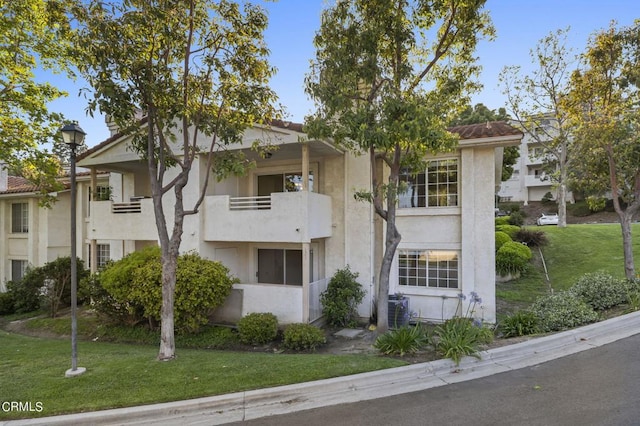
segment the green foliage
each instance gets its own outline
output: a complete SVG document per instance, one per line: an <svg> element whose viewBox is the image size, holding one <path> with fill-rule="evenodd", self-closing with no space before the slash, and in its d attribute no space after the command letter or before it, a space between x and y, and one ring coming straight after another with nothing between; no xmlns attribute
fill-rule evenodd
<svg viewBox="0 0 640 426"><path fill-rule="evenodd" d="M568 291L577 296L597 311L601 311L624 303L628 301L628 286L626 280L618 279L602 271L592 273L588 273L582 276Z"/></svg>
<svg viewBox="0 0 640 426"><path fill-rule="evenodd" d="M16 313L22 313L34 311L43 308L48 309L52 318L56 316L60 307L70 307L71 296L70 257L61 257L40 267L28 268L21 281L8 283L7 288L13 299L13 308ZM78 297L78 302L82 303L84 293L82 287L83 280L90 274L84 267L84 263L81 259L77 259Z"/></svg>
<svg viewBox="0 0 640 426"><path fill-rule="evenodd" d="M498 224L500 225L496 225L495 230L507 233L514 240L517 233L520 229L520 227L518 226L507 224ZM507 215L506 219L508 222L509 218Z"/></svg>
<svg viewBox="0 0 640 426"><path fill-rule="evenodd" d="M120 323L133 324L143 321L148 321L152 324L160 320L160 312L162 304L162 298L160 249L156 247L149 247L130 254L118 261L110 263L98 276L91 278L94 282L92 295L96 309ZM193 332L208 322L208 314L216 307L224 302L236 280L229 276L229 270L220 263L204 259L194 253L187 253L179 256L177 266L175 299L174 306L175 324L177 329L186 332Z"/></svg>
<svg viewBox="0 0 640 426"><path fill-rule="evenodd" d="M268 343L272 341L277 337L278 329L278 324L277 317L271 313L250 313L240 319L237 325L240 341L245 344L256 345Z"/></svg>
<svg viewBox="0 0 640 426"><path fill-rule="evenodd" d="M536 314L528 310L524 310L507 317L501 322L500 329L504 337L509 338L534 334L538 332L538 318Z"/></svg>
<svg viewBox="0 0 640 426"><path fill-rule="evenodd" d="M352 272L348 265L346 268L340 269L331 278L325 291L320 294L320 301L323 307L323 313L329 325L337 327L353 327L357 325L358 317L357 307L363 300L365 293L360 283L357 282L358 273Z"/></svg>
<svg viewBox="0 0 640 426"><path fill-rule="evenodd" d="M0 128L0 162L5 162L12 171L28 179L41 190L43 205L51 201L47 193L63 188L56 180L59 169L59 160L44 150L40 144L56 140L60 125L64 120L62 114L48 110L51 102L68 94L57 88L45 79L36 79L36 70L43 69L57 73L70 71L70 24L65 9L65 2L42 0L0 1L0 28L2 52L0 56Z"/></svg>
<svg viewBox="0 0 640 426"><path fill-rule="evenodd" d="M552 196L551 192L546 192L541 199L542 204L554 204L555 202L553 199L553 194Z"/></svg>
<svg viewBox="0 0 640 426"><path fill-rule="evenodd" d="M412 354L422 349L429 344L430 340L426 330L419 322L416 326L407 325L391 330L377 337L373 345L377 350L386 355L396 355L403 356L407 354Z"/></svg>
<svg viewBox="0 0 640 426"><path fill-rule="evenodd" d="M317 347L327 342L323 330L310 324L302 323L294 323L296 324L291 324L286 327L283 334L283 345L285 348L297 351L313 351Z"/></svg>
<svg viewBox="0 0 640 426"><path fill-rule="evenodd" d="M509 216L502 216L494 218L496 227L499 226L509 225Z"/></svg>
<svg viewBox="0 0 640 426"><path fill-rule="evenodd" d="M11 281L7 282L7 293L12 296L14 313L23 313L32 312L40 309L42 302L41 290L43 278L38 280L30 280L24 281L24 278L34 269L28 268L25 275L21 281ZM36 272L31 276L35 277L40 274Z"/></svg>
<svg viewBox="0 0 640 426"><path fill-rule="evenodd" d="M585 217L590 215L593 213L585 201L580 201L573 204L567 205L567 210L570 211L573 216L580 217Z"/></svg>
<svg viewBox="0 0 640 426"><path fill-rule="evenodd" d="M548 244L548 239L544 231L530 230L531 229L522 228L516 233L515 238L516 241L526 244L529 247L540 247L544 246Z"/></svg>
<svg viewBox="0 0 640 426"><path fill-rule="evenodd" d="M524 215L519 211L512 211L508 217L508 224L510 225L514 225L519 227L523 225L524 223Z"/></svg>
<svg viewBox="0 0 640 426"><path fill-rule="evenodd" d="M513 241L510 236L506 233L501 231L497 231L499 232L495 232L495 247L496 251L502 247L505 243Z"/></svg>
<svg viewBox="0 0 640 426"><path fill-rule="evenodd" d="M437 326L434 331L435 336L437 337L435 345L436 351L446 358L452 359L457 366L464 356L472 356L480 359L478 352L480 344L486 342L489 334L480 327L476 326L470 318L458 317L454 317Z"/></svg>
<svg viewBox="0 0 640 426"><path fill-rule="evenodd" d="M512 241L502 245L496 254L496 269L501 275L505 275L524 272L526 269L532 256L530 248L521 243Z"/></svg>
<svg viewBox="0 0 640 426"><path fill-rule="evenodd" d="M15 313L14 300L12 294L8 292L0 293L0 315L6 315Z"/></svg>
<svg viewBox="0 0 640 426"><path fill-rule="evenodd" d="M606 206L607 199L605 197L601 197L590 195L585 200L588 207L591 212L599 212L604 210Z"/></svg>
<svg viewBox="0 0 640 426"><path fill-rule="evenodd" d="M538 325L541 332L559 331L573 328L597 321L598 315L589 305L573 293L567 291L563 291L541 297L536 300L531 307L530 310L535 313L538 319Z"/></svg>

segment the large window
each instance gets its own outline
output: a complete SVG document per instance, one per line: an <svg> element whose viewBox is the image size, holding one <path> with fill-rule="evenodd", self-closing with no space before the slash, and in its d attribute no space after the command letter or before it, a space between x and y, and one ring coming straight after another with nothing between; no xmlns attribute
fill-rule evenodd
<svg viewBox="0 0 640 426"><path fill-rule="evenodd" d="M434 250L399 250L399 285L410 287L449 288L458 288L458 273L459 264L458 253L454 251Z"/></svg>
<svg viewBox="0 0 640 426"><path fill-rule="evenodd" d="M20 281L23 277L25 275L28 263L26 260L11 260L11 280L15 282Z"/></svg>
<svg viewBox="0 0 640 426"><path fill-rule="evenodd" d="M259 283L297 285L302 285L302 250L266 249L258 249L258 271L257 275ZM313 274L313 251L311 251L309 260L310 266L310 281L314 281Z"/></svg>
<svg viewBox="0 0 640 426"><path fill-rule="evenodd" d="M451 207L458 206L458 163L457 159L447 159L445 160L434 160L429 162L426 172L422 172L413 174L406 170L400 173L400 181L406 183L406 189L398 195L399 203L399 208L432 207Z"/></svg>
<svg viewBox="0 0 640 426"><path fill-rule="evenodd" d="M11 233L26 233L30 230L28 224L29 214L28 203L13 203L12 206L12 212Z"/></svg>

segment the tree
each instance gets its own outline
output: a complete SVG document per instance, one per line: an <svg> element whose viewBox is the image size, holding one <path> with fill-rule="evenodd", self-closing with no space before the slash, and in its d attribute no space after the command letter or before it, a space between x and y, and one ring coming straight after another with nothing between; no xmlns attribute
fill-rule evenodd
<svg viewBox="0 0 640 426"><path fill-rule="evenodd" d="M573 142L572 130L567 119L567 113L561 106L563 96L567 93L570 69L574 59L571 50L565 46L569 29L553 32L541 39L535 49L530 50L531 62L538 67L529 75L523 75L520 66L509 66L504 68L499 77L506 95L510 110L524 132L543 149L543 158L544 170L549 178L557 187L559 227L566 227L566 202L569 171L576 156L571 156L571 146Z"/></svg>
<svg viewBox="0 0 640 426"><path fill-rule="evenodd" d="M613 22L608 29L595 33L590 39L586 52L582 55L583 63L581 69L574 71L571 77L571 89L565 101L565 105L576 128L575 156L581 159L576 165L577 186L587 192L603 194L608 191L613 199L614 208L619 217L622 233L625 275L629 279L635 278L631 223L640 210L640 117L638 113L640 104L640 21L633 26L616 29Z"/></svg>
<svg viewBox="0 0 640 426"><path fill-rule="evenodd" d="M22 0L18 1L0 1L0 160L12 173L21 175L40 187L43 195L59 187L55 179L58 175L59 164L56 158L44 151L42 145L55 139L63 119L62 114L48 111L48 103L67 94L47 82L36 82L35 71L39 69L55 72L69 72L69 47L71 32L66 13L68 0Z"/></svg>
<svg viewBox="0 0 640 426"><path fill-rule="evenodd" d="M391 265L401 237L396 226L397 193L403 188L399 177L402 170L417 173L426 169L426 154L454 150L458 139L446 131L446 126L457 112L468 103L467 94L480 86L473 80L480 68L475 64L474 49L480 37L494 35L488 13L482 11L485 0L460 1L355 0L340 1L323 12L321 27L315 38L316 58L306 82L306 90L317 103L317 112L306 120L309 137L331 137L338 144L357 153L369 153L372 187L356 195L372 202L376 213L386 222L385 246L377 285L377 331L383 334L387 329L387 306ZM379 182L384 173L388 173L388 183Z"/></svg>
<svg viewBox="0 0 640 426"><path fill-rule="evenodd" d="M482 103L478 103L472 108L470 104L463 110L461 114L452 121L450 125L453 126L475 124L486 122L499 121L507 121L512 120L507 113L505 108L499 108L497 112L495 110L491 110ZM501 181L506 181L513 175L513 167L519 157L519 146L509 146L504 148L502 166Z"/></svg>
<svg viewBox="0 0 640 426"><path fill-rule="evenodd" d="M226 0L131 0L110 3L95 0L75 12L81 24L76 45L83 62L77 65L92 86L94 95L90 103L91 110L98 109L112 117L123 133L133 136L133 146L147 162L152 196L162 256L162 286L161 339L158 360L169 360L175 358L174 325L174 307L177 261L181 243L185 216L197 213L204 197L210 173L221 177L230 172L241 173L246 164L241 157L224 150L228 145L242 141L243 130L255 123L264 122L276 114L272 104L276 97L266 84L274 71L267 63L268 52L262 37L267 24L266 15L259 7L247 4L242 11L237 2ZM192 165L199 154L208 160L199 198L192 206L185 206L183 190L189 182ZM169 191L174 192L173 223L169 223L162 200ZM141 111L145 118L141 124L136 119L136 111ZM198 143L200 139L207 140L206 144Z"/></svg>

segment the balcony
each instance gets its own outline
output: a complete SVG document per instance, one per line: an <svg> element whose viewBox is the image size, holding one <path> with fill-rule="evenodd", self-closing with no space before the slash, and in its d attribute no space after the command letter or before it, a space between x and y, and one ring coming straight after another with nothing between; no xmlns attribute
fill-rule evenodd
<svg viewBox="0 0 640 426"><path fill-rule="evenodd" d="M92 201L90 207L91 213L89 219L88 234L88 238L93 239L138 240L149 240L153 241L158 240L158 234L155 222L155 218L152 199L147 198L133 197L130 202L124 203L115 203L111 201Z"/></svg>
<svg viewBox="0 0 640 426"><path fill-rule="evenodd" d="M551 187L552 183L548 178L548 176L545 180L541 180L539 177L532 175L529 175L525 176L525 186L528 187L542 187L547 186Z"/></svg>
<svg viewBox="0 0 640 426"><path fill-rule="evenodd" d="M330 237L332 232L332 216L331 197L311 192L302 191L300 192L272 193L270 196L254 197L207 196L204 200L203 237L205 241L281 242L301 243L308 242L312 239Z"/></svg>

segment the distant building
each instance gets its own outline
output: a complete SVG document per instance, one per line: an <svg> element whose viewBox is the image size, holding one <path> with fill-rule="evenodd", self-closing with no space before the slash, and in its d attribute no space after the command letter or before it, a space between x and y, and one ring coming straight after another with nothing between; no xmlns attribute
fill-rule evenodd
<svg viewBox="0 0 640 426"><path fill-rule="evenodd" d="M531 201L540 201L549 192L553 200L557 200L557 190L554 183L543 169L545 160L545 149L542 143L525 131L519 147L520 156L513 168L513 173L510 179L501 183L497 198L502 202L512 201L517 202L522 202L526 205ZM543 128L535 129L540 137L548 137L554 130L550 119L540 121ZM573 193L567 192L567 201L573 202ZM519 126L517 122L509 123L518 129Z"/></svg>

